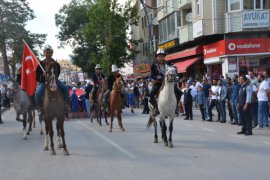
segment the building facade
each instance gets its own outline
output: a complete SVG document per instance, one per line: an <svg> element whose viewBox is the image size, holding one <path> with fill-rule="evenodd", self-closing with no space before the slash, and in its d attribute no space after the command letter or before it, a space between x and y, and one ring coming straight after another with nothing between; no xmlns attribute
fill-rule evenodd
<svg viewBox="0 0 270 180"><path fill-rule="evenodd" d="M190 76L194 78L199 78L206 72L211 76L216 74L223 75L227 73L231 75L236 74L246 73L249 68L258 73L270 69L268 66L270 50L268 43L270 36L269 29L270 19L269 21L270 0L158 0L156 5L166 7L158 13L159 29L159 47L166 49L167 53L166 60L173 62L178 68L178 72L183 76Z"/></svg>

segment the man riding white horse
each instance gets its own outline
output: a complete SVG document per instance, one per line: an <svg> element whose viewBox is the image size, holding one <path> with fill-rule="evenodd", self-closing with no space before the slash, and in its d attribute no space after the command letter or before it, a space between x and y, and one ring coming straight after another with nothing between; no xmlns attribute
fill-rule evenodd
<svg viewBox="0 0 270 180"><path fill-rule="evenodd" d="M43 103L43 96L45 89L45 73L39 65L36 70L36 81L38 81L39 82L35 93L36 102L42 113L43 107L42 109ZM54 51L53 50L52 46L48 45L47 44L44 48L44 53L45 59L39 63L45 70L47 68L45 68L49 63L54 62L56 63L58 67L58 71L56 75L56 79L58 79L58 78L60 74L60 64L53 59L52 56ZM57 84L63 95L66 103L65 105L65 109L66 113L69 113L70 111L69 91L69 88L59 80L57 80Z"/></svg>
<svg viewBox="0 0 270 180"><path fill-rule="evenodd" d="M150 98L150 100L149 101L154 108L154 115L160 114L159 113L156 98L156 96L158 93L162 85L163 79L164 81L165 71L165 66L168 65L172 65L167 61L165 61L165 57L166 55L164 49L158 49L158 50L156 53L156 61L152 64L151 69L151 76L153 84L153 86L149 94ZM175 93L177 93L178 89L176 87L175 89Z"/></svg>
<svg viewBox="0 0 270 180"><path fill-rule="evenodd" d="M93 102L95 102L96 104L97 100L97 91L98 93L99 86L101 83L103 79L104 81L105 76L100 72L101 68L99 64L98 63L95 67L95 73L93 74L93 78L94 86L92 90L92 98Z"/></svg>

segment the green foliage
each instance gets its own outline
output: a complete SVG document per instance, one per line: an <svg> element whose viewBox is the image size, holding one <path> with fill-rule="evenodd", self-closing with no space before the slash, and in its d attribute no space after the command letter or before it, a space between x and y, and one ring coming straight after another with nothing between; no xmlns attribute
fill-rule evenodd
<svg viewBox="0 0 270 180"><path fill-rule="evenodd" d="M9 66L10 65L14 71L14 67L17 62L21 62L22 58L23 46L22 38L23 39L28 42L29 46L31 46L34 52L37 46L41 47L46 37L46 34L33 34L25 29L26 22L35 18L33 10L29 6L28 2L25 0L13 1L4 0L0 0L0 46L1 54L4 60L4 73L10 75ZM11 54L11 58L10 56L9 60L7 54Z"/></svg>
<svg viewBox="0 0 270 180"><path fill-rule="evenodd" d="M74 0L68 5L63 7L56 16L56 23L60 28L61 32L57 35L62 43L68 43L75 47L72 58L73 63L81 67L85 72L91 73L94 71L93 64L101 64L103 73L110 71L111 64L115 64L120 67L121 67L127 62L131 61L136 51L129 50L127 32L130 25L137 24L139 19L137 15L137 8L130 6L131 2L126 3L124 6L119 4L116 0L106 0L84 1Z"/></svg>

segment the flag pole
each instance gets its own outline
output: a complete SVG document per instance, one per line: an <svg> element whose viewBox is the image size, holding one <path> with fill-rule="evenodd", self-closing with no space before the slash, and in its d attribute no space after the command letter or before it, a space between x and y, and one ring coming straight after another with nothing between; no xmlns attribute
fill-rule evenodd
<svg viewBox="0 0 270 180"><path fill-rule="evenodd" d="M26 44L26 45L33 55L35 56L31 49L28 45L24 39L21 40ZM38 64L44 73L45 73L45 70L44 69L38 60L37 60ZM36 57L34 58L38 59Z"/></svg>

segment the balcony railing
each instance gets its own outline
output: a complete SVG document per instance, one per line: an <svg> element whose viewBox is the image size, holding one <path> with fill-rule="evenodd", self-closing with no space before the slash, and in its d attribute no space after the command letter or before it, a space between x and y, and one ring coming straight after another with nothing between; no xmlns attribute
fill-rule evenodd
<svg viewBox="0 0 270 180"><path fill-rule="evenodd" d="M187 24L187 25L180 27L179 32L179 41L180 41L179 43L181 44L186 42L194 40L193 39L193 24Z"/></svg>
<svg viewBox="0 0 270 180"><path fill-rule="evenodd" d="M192 4L192 0L180 0L179 5L178 3L178 8L181 9L191 9Z"/></svg>

